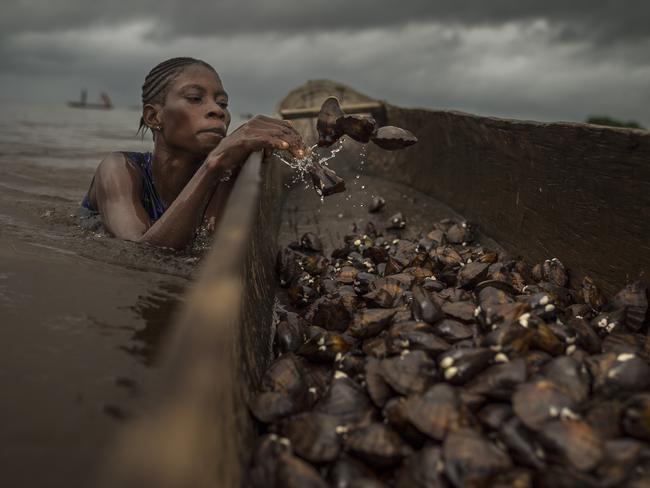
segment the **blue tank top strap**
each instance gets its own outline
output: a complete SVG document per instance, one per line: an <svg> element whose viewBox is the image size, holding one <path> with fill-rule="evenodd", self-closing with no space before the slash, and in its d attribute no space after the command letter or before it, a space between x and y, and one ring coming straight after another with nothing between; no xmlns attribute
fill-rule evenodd
<svg viewBox="0 0 650 488"><path fill-rule="evenodd" d="M144 208L147 212L152 222L154 222L160 218L166 209L159 196L153 184L152 167L152 155L150 152L142 153L121 151L123 155L137 166L140 171L143 178L143 183L141 197L141 201ZM81 206L93 212L98 212L91 206L87 192L81 203ZM91 182L91 188L93 183Z"/></svg>
<svg viewBox="0 0 650 488"><path fill-rule="evenodd" d="M144 207L150 217L153 223L160 218L166 209L159 196L154 186L152 171L152 152L143 153L135 152L122 152L126 157L137 165L141 172L143 179L143 184L141 196L141 200Z"/></svg>

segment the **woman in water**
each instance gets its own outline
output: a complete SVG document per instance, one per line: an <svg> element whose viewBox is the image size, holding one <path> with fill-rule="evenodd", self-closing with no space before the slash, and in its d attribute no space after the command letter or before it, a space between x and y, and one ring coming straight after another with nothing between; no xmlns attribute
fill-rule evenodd
<svg viewBox="0 0 650 488"><path fill-rule="evenodd" d="M142 90L142 115L139 130L151 129L155 146L152 153L112 153L100 163L82 205L100 214L106 231L118 238L178 249L182 249L192 241L199 226L204 223L210 232L214 230L233 183L234 176L252 151L280 149L288 150L298 157L303 156L304 144L290 123L264 116L255 117L231 133L226 133L231 119L228 109L228 96L217 73L208 63L192 58L173 58L159 64L147 75Z"/></svg>

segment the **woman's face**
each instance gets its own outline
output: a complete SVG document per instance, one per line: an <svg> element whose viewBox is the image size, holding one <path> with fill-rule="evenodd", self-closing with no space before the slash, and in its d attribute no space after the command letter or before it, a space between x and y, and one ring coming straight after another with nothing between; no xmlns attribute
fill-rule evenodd
<svg viewBox="0 0 650 488"><path fill-rule="evenodd" d="M166 145L172 149L183 151L199 157L204 157L221 142L227 133L231 118L228 108L228 97L217 74L212 70L202 65L188 65L172 83L167 92L164 104L161 109L160 116L162 130Z"/></svg>

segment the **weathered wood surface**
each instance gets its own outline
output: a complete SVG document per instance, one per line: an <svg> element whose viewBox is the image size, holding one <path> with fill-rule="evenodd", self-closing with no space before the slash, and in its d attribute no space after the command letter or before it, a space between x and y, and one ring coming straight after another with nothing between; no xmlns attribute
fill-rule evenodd
<svg viewBox="0 0 650 488"><path fill-rule="evenodd" d="M482 117L456 112L407 109L387 105L388 123L411 130L419 139L419 143L409 149L390 153L369 146L368 166L371 170L402 182L442 200L463 215L510 252L532 262L557 257L569 268L573 283L577 285L585 274L591 276L606 293L614 293L628 282L650 274L650 132L609 128L584 124L531 122Z"/></svg>
<svg viewBox="0 0 650 488"><path fill-rule="evenodd" d="M241 487L255 434L254 426L247 408L248 398L257 385L270 360L272 306L275 292L273 269L280 212L281 167L278 163L261 165L260 153L251 156L238 176L211 249L203 261L199 278L188 294L185 306L165 343L162 360L166 373L162 391L152 399L152 406L145 416L128 425L119 437L114 455L100 485L114 487L154 486L159 488L222 487Z"/></svg>

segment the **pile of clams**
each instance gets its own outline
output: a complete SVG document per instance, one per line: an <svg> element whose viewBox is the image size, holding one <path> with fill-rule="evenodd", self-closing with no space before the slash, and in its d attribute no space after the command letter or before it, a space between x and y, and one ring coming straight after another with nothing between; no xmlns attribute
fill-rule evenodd
<svg viewBox="0 0 650 488"><path fill-rule="evenodd" d="M248 474L249 487L387 487L410 488L439 487L583 487L650 486L650 343L647 287L641 282L632 283L608 300L588 276L577 290L569 287L568 272L557 258L533 265L481 247L468 224L443 219L416 240L398 238L407 221L400 215L390 218L383 234L373 225L351 231L339 248L325 257L320 239L311 232L279 252L277 264L278 279L287 292L274 338L275 357L249 407L262 428Z"/></svg>

